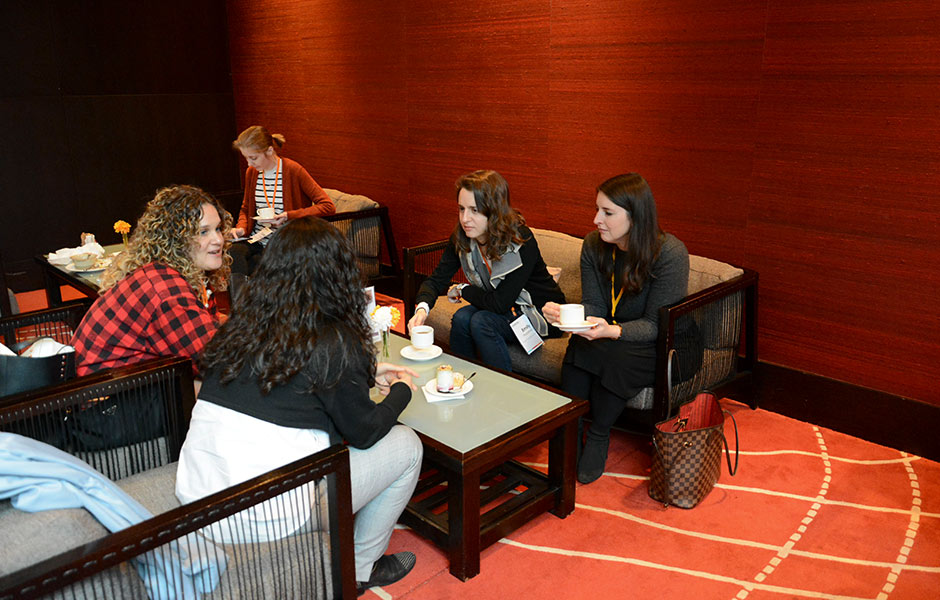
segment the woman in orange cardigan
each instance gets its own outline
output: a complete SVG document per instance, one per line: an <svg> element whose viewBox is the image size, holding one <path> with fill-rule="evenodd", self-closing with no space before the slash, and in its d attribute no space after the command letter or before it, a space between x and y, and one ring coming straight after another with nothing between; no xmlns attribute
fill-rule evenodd
<svg viewBox="0 0 940 600"><path fill-rule="evenodd" d="M285 138L280 134L271 134L262 126L252 126L243 131L233 143L233 148L238 149L248 164L245 177L244 197L237 222L231 233L235 239L258 235L266 227L272 230L279 227L289 220L307 216L323 216L335 213L335 206L331 199L300 164L288 158L278 156L276 149L284 146ZM232 271L249 275L260 258L269 238L265 237L254 242L246 240L234 242L230 251L233 260ZM262 219L256 214L261 209L269 209L270 217Z"/></svg>

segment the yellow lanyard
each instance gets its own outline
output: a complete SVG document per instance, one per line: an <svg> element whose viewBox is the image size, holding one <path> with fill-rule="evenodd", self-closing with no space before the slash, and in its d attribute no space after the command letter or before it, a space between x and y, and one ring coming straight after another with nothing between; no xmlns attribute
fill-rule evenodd
<svg viewBox="0 0 940 600"><path fill-rule="evenodd" d="M615 274L612 272L611 279L611 294L612 308L611 310L612 324L617 324L615 316L617 306L623 295L623 286L618 294L614 297L615 279ZM616 251L612 250L612 261L613 259L612 270L615 263L616 255Z"/></svg>
<svg viewBox="0 0 940 600"><path fill-rule="evenodd" d="M266 187L265 177L263 172L259 173L259 175L262 179L263 191L266 203L268 207L273 208L272 202L268 197L268 193ZM272 194L272 199L276 200L276 192L279 176L279 170L281 162L279 158L277 160L274 187Z"/></svg>

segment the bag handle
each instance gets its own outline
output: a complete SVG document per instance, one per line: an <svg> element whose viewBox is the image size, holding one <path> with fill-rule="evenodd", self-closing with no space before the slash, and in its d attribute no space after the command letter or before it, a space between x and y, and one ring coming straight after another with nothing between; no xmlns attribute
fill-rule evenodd
<svg viewBox="0 0 940 600"><path fill-rule="evenodd" d="M666 420L670 419L672 415L672 400L671 396L672 384L672 358L676 353L676 348L671 348L667 356L667 387L666 391L667 403L667 409Z"/></svg>
<svg viewBox="0 0 940 600"><path fill-rule="evenodd" d="M722 409L722 412L726 415L730 417L734 426L735 438L735 456L734 467L732 468L730 456L730 451L727 439L724 434L723 427L721 432L724 445L727 463L730 475L734 476L738 467L739 455L739 443L738 430L734 416L726 410Z"/></svg>

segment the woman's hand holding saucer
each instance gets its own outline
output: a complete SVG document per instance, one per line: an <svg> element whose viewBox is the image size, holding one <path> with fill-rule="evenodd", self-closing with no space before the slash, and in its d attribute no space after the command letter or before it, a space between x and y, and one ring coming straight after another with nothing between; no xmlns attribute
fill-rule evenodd
<svg viewBox="0 0 940 600"><path fill-rule="evenodd" d="M376 367L376 374L375 378L377 387L382 395L387 395L392 385L400 381L406 383L413 391L418 388L412 383L412 379L419 376L417 372L407 367L396 365L389 363L379 362Z"/></svg>
<svg viewBox="0 0 940 600"><path fill-rule="evenodd" d="M616 324L610 324L603 318L591 316L587 316L586 320L597 324L598 325L585 331L573 332L573 335L578 335L586 339L591 340L606 338L617 339L619 338L622 330L621 326Z"/></svg>
<svg viewBox="0 0 940 600"><path fill-rule="evenodd" d="M286 211L282 213L278 214L268 223L268 226L275 229L285 224L288 220L288 215Z"/></svg>

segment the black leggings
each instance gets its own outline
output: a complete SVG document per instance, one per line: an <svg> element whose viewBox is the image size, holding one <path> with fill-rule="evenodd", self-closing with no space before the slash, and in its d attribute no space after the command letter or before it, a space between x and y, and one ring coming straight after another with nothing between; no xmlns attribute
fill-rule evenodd
<svg viewBox="0 0 940 600"><path fill-rule="evenodd" d="M627 400L609 391L600 384L600 378L570 363L564 363L562 370L562 387L565 392L590 402L592 423L589 431L589 435L606 438L609 434L610 430L623 410Z"/></svg>

